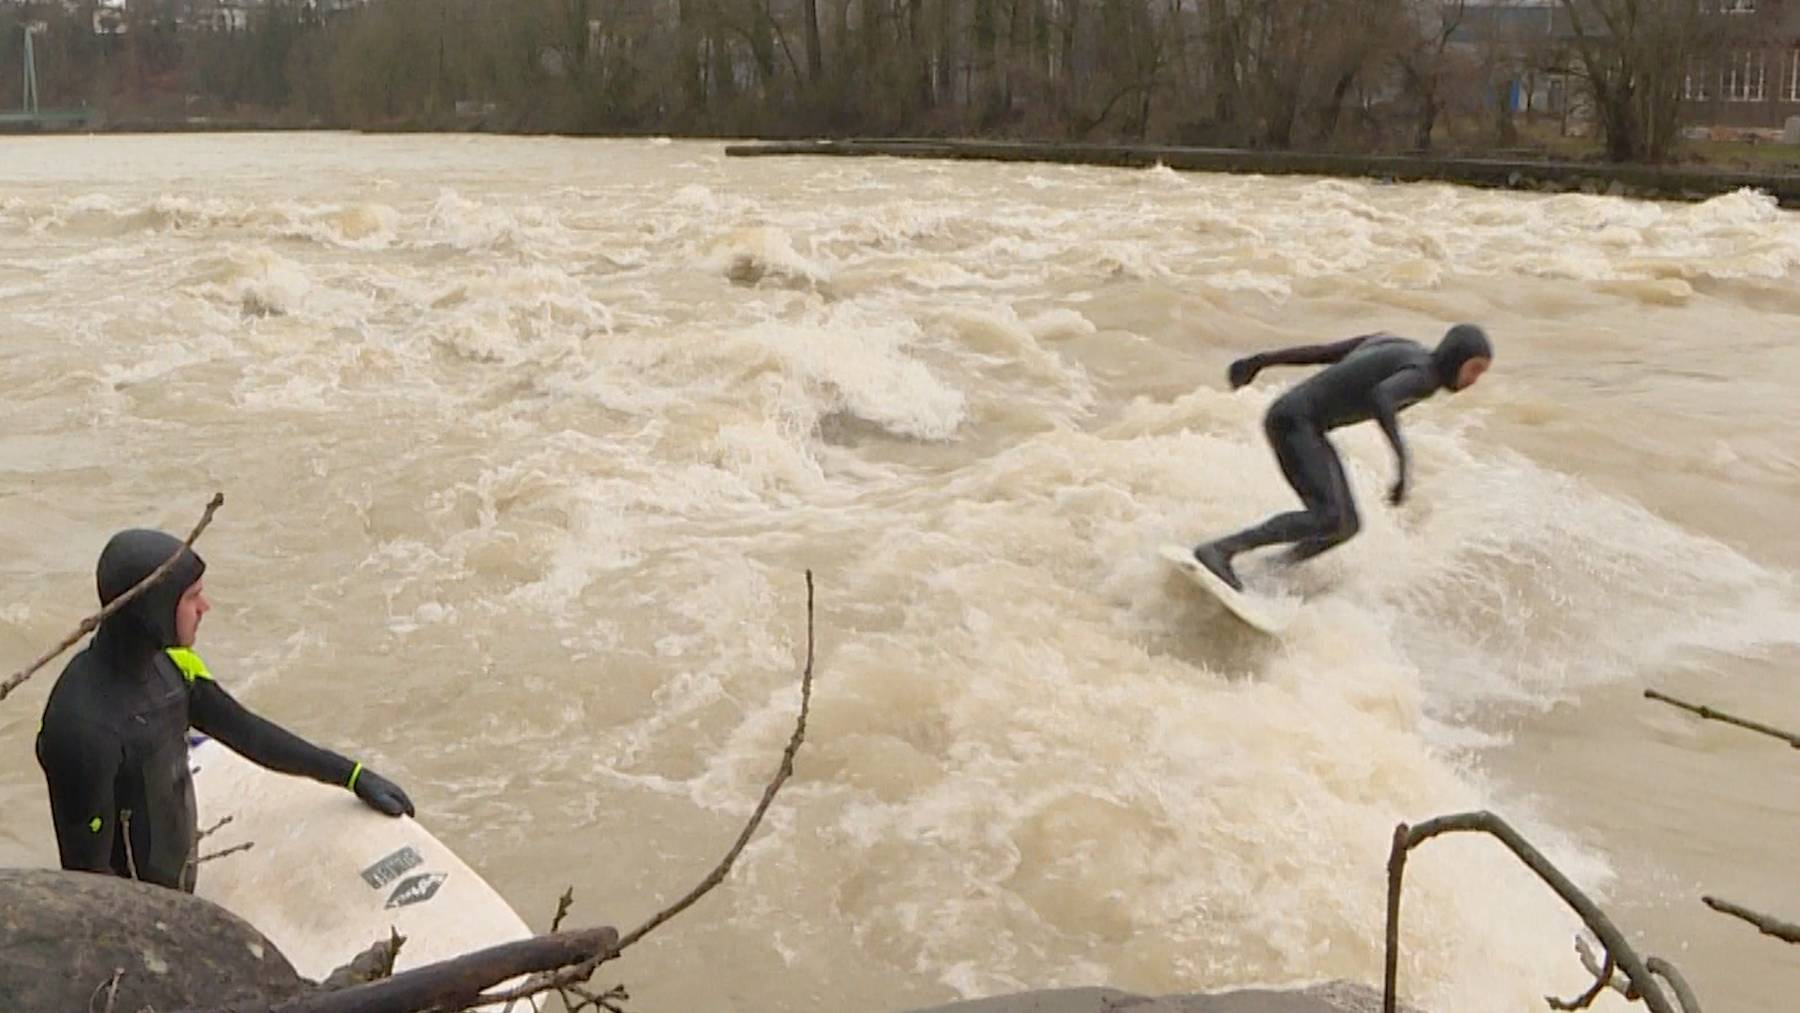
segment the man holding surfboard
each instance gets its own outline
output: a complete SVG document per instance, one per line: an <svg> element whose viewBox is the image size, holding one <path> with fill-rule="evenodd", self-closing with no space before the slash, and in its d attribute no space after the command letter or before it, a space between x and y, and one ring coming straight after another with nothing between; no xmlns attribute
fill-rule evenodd
<svg viewBox="0 0 1800 1013"><path fill-rule="evenodd" d="M167 574L99 626L88 646L69 661L48 698L35 750L46 777L62 868L106 872L192 892L198 831L186 736L192 726L254 762L272 770L346 787L369 806L391 816L414 814L413 804L398 786L344 757L311 744L246 709L218 685L192 648L207 605L202 580L204 561L170 534L130 529L112 537L97 566L98 593L103 606L125 593L181 549L181 558Z"/></svg>
<svg viewBox="0 0 1800 1013"><path fill-rule="evenodd" d="M1227 377L1234 390L1250 383L1263 367L1278 365L1328 365L1278 398L1265 415L1265 430L1283 473L1302 501L1303 510L1280 514L1252 528L1197 546L1192 553L1200 564L1237 592L1244 589L1231 564L1235 555L1271 544L1289 544L1288 561L1305 560L1350 540L1359 530L1358 516L1339 457L1325 434L1330 430L1374 419L1381 427L1397 455L1397 477L1387 499L1396 506L1403 501L1408 485L1408 452L1398 427L1397 413L1441 390L1460 391L1474 384L1491 363L1494 354L1486 332L1473 324L1460 324L1450 328L1435 349L1428 350L1417 342L1384 334L1368 335L1326 345L1302 346L1248 356L1231 363Z"/></svg>

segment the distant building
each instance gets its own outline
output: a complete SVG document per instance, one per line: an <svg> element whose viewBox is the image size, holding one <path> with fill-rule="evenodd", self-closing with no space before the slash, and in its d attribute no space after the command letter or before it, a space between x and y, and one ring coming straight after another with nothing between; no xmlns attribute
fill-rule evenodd
<svg viewBox="0 0 1800 1013"><path fill-rule="evenodd" d="M1683 77L1684 119L1691 126L1777 130L1800 111L1800 0L1699 0L1707 27L1716 31L1708 55L1691 59ZM1468 50L1511 54L1513 74L1507 90L1514 110L1586 117L1580 98L1581 78L1562 69L1574 65L1572 24L1562 0L1468 0L1451 44ZM1595 16L1583 19L1588 31L1604 31L1604 24ZM1577 0L1578 7L1594 0Z"/></svg>
<svg viewBox="0 0 1800 1013"><path fill-rule="evenodd" d="M1800 116L1800 0L1706 0L1709 18L1716 18L1723 41L1714 57L1691 61L1684 78L1684 92L1690 124L1771 129L1780 129L1789 117Z"/></svg>

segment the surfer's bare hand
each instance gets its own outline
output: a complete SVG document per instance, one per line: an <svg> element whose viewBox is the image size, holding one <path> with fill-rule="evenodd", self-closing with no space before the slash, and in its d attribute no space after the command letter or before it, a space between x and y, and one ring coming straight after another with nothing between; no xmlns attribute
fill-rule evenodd
<svg viewBox="0 0 1800 1013"><path fill-rule="evenodd" d="M371 807L389 816L414 815L414 806L404 791L397 785L364 767L358 775L353 789L357 797Z"/></svg>
<svg viewBox="0 0 1800 1013"><path fill-rule="evenodd" d="M1253 355L1232 362L1228 370L1228 379L1231 387L1235 390L1251 382L1263 364L1259 356Z"/></svg>

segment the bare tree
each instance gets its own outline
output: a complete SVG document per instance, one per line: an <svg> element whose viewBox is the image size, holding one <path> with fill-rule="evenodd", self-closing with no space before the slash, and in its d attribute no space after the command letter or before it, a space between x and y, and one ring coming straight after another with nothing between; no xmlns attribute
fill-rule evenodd
<svg viewBox="0 0 1800 1013"><path fill-rule="evenodd" d="M1416 113L1412 135L1412 147L1420 151L1430 151L1433 132L1441 111L1442 94L1448 77L1452 72L1454 55L1449 49L1451 39L1463 24L1467 11L1466 0L1451 0L1442 4L1412 5L1404 14L1404 22L1409 30L1396 58L1408 90L1413 96Z"/></svg>
<svg viewBox="0 0 1800 1013"><path fill-rule="evenodd" d="M1716 42L1717 31L1706 15L1706 0L1558 0L1570 21L1572 41L1583 78L1590 89L1605 137L1606 152L1610 161L1664 161L1672 152L1679 135L1684 79L1690 61L1705 54Z"/></svg>

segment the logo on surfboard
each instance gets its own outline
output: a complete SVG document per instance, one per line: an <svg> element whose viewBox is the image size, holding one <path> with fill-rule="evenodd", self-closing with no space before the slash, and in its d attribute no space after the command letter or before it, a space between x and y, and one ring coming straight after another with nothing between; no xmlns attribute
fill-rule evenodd
<svg viewBox="0 0 1800 1013"><path fill-rule="evenodd" d="M412 876L401 882L389 897L385 907L391 909L408 906L426 901L435 896L443 882L447 879L447 873L424 873Z"/></svg>
<svg viewBox="0 0 1800 1013"><path fill-rule="evenodd" d="M413 847L406 846L390 854L361 872L361 876L372 889L379 889L400 878L404 873L423 864L423 859Z"/></svg>

